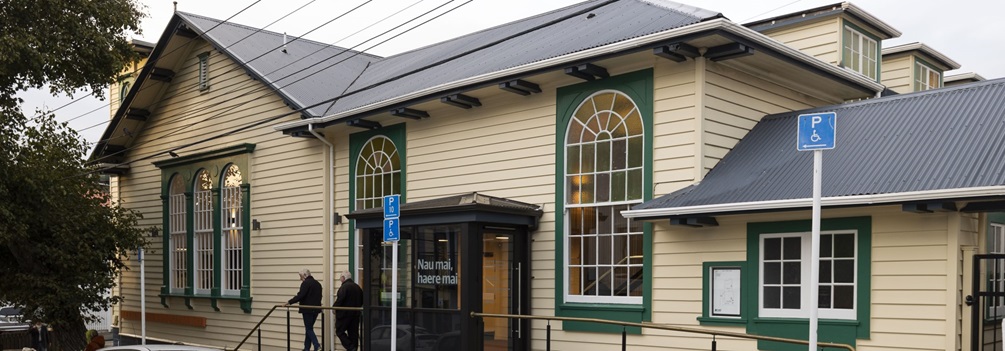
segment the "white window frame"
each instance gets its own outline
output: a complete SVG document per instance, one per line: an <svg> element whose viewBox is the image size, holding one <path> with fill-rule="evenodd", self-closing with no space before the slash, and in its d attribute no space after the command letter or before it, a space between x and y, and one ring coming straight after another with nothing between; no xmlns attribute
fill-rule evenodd
<svg viewBox="0 0 1005 351"><path fill-rule="evenodd" d="M221 256L221 295L239 296L243 282L243 215L242 190L239 183L243 181L238 165L231 164L226 167L223 173L220 205L221 209ZM231 167L237 169L238 184L228 184L228 175ZM236 275L237 286L231 286L231 278ZM237 258L237 262L232 262L235 252Z"/></svg>
<svg viewBox="0 0 1005 351"><path fill-rule="evenodd" d="M615 210L618 206L633 205L643 202L642 198L636 200L603 202L597 201L587 204L576 204L570 202L571 194L566 193L564 201L564 236L563 265L564 269L563 282L564 301L576 303L629 304L639 305L643 303L644 296L613 296L579 295L570 293L570 256L572 236L568 234L571 227L571 221L570 209L577 208L591 208L614 207L613 215L620 216L620 211ZM599 113L606 112L614 112L609 108L596 106L594 98L599 95L613 93L629 100L635 106L626 116L636 112L639 116L642 127L642 134L623 137L627 139L637 137L642 139L642 150L646 150L645 134L647 134L639 106L627 93L611 89L604 89L596 92L585 98L576 109L571 110L574 116L586 103L594 103L593 109ZM597 269L598 273L603 266L611 267L613 274L617 274L616 270L625 269L629 270L634 267L640 267L645 268L641 258L635 263L618 264L613 262L613 257L610 258L611 264L601 264L598 255L597 262L592 267ZM611 233L610 236L628 236L628 244L632 243L631 236L636 235L644 237L642 223L626 219L629 231L625 233ZM565 157L562 165L563 187L568 190L568 157ZM576 121L574 117L569 119L566 128L566 136L563 141L563 153L567 152L570 145L568 141L569 126ZM643 169L641 183L637 185L642 188L646 183L645 164L638 167L628 167L627 159L625 171L636 169ZM630 184L626 179L626 199ZM612 243L611 247L613 256L617 246ZM631 248L624 248L630 256ZM585 270L588 266L584 264L579 267ZM640 189L639 193L644 195L644 189ZM576 145L585 145L582 141ZM613 170L613 166L609 166L608 170ZM592 174L598 174L603 172L592 172ZM586 173L575 173L581 175Z"/></svg>
<svg viewBox="0 0 1005 351"><path fill-rule="evenodd" d="M761 234L758 240L758 297L757 305L760 318L809 318L809 309L810 293L807 288L810 281L811 232L792 232L790 233L779 233ZM803 285L800 291L800 309L769 309L764 307L764 245L765 239L774 238L785 238L788 237L801 237L801 250L800 259L801 263L800 274L800 281ZM854 274L853 309L818 308L818 314L820 318L850 320L856 320L858 308L858 290L860 286L860 278L858 274L858 268L860 256L858 243L859 235L858 230L838 230L834 231L821 231L821 236L825 234L854 234Z"/></svg>
<svg viewBox="0 0 1005 351"><path fill-rule="evenodd" d="M381 159L390 164L392 157L401 157L398 147L391 138L385 135L375 135L363 143L357 156L356 167L359 167L360 162L365 162L369 163L369 160L363 158L363 154L373 142L378 139L384 139L383 143L390 143L394 148L393 154L389 155L380 151L376 151L385 154ZM359 282L363 276L363 258L364 251L362 230L357 229L355 233L356 252L355 265L354 279ZM400 167L404 161L399 159L399 168L394 169L393 164L387 166L393 169L389 172L354 174L356 191L364 184L360 181L365 177L375 175L392 177L393 181L393 175L398 174L399 182L402 176ZM360 198L353 194L353 201L356 202L354 211L367 209L359 205L366 200L382 200L383 196L401 194L393 191L394 183L391 189L383 189L383 182L381 182L381 196L375 197ZM377 169L381 167L369 167L366 169Z"/></svg>
<svg viewBox="0 0 1005 351"><path fill-rule="evenodd" d="M169 236L168 240L170 249L169 256L169 291L172 293L184 293L185 289L188 285L187 254L187 204L184 187L184 182L174 182L182 179L180 174L174 174L169 187ZM181 186L181 192L176 194L175 186Z"/></svg>
<svg viewBox="0 0 1005 351"><path fill-rule="evenodd" d="M847 25L843 29L848 31L847 40L844 44L843 48L842 57L844 56L844 51L849 51L848 57L859 59L857 65L853 62L844 62L844 66L862 74L872 79L878 79L879 64L878 60L879 52L878 42L869 37L863 33ZM871 63L873 68L870 72L866 72L868 67L867 63ZM871 49L872 57L869 56L869 49ZM857 43L858 50L854 49Z"/></svg>
<svg viewBox="0 0 1005 351"><path fill-rule="evenodd" d="M941 86L941 73L938 71L921 62L917 61L915 63L917 69L915 70L916 74L915 80L916 86L916 91L922 91L940 88ZM931 82L930 72L935 74L935 82Z"/></svg>
<svg viewBox="0 0 1005 351"><path fill-rule="evenodd" d="M212 181L212 175L205 170L200 170L196 175L193 198L194 204L193 208L194 228L194 260L193 264L194 284L194 293L198 295L210 295L214 284L214 237L212 191L208 189L200 189L199 182L200 174L205 172ZM208 279L203 275L209 274Z"/></svg>
<svg viewBox="0 0 1005 351"><path fill-rule="evenodd" d="M1005 254L1005 224L990 222L988 229L988 235L989 241L988 253L993 254ZM989 260L988 263L992 262L998 264L997 271L1000 277L995 277L991 275L994 271L994 267L987 267L986 272L988 279L988 286L986 290L991 291L991 284L998 284L997 291L1005 291L1005 261L1001 260ZM999 298L989 297L987 307L987 316L1005 316L1005 298Z"/></svg>

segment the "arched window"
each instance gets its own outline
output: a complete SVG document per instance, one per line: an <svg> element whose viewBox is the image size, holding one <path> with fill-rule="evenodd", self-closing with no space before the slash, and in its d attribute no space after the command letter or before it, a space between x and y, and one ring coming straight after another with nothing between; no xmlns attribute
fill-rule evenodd
<svg viewBox="0 0 1005 351"><path fill-rule="evenodd" d="M401 165L400 158L395 145L390 139L384 136L377 136L372 138L362 147L356 165L356 211L381 206L383 196L400 194Z"/></svg>
<svg viewBox="0 0 1005 351"><path fill-rule="evenodd" d="M187 275L187 230L186 221L187 213L185 194L185 185L181 175L176 173L172 176L168 192L169 196L169 226L168 230L169 236L169 258L170 272L169 276L170 282L170 291L177 293L184 292L188 282Z"/></svg>
<svg viewBox="0 0 1005 351"><path fill-rule="evenodd" d="M121 83L121 87L119 97L119 104L121 105L124 101L131 87L131 82L129 81L125 81Z"/></svg>
<svg viewBox="0 0 1005 351"><path fill-rule="evenodd" d="M213 208L211 190L213 186L212 176L205 170L200 170L197 174L195 181L195 189L193 198L194 204L194 219L195 287L196 294L210 294L213 286L213 255L214 251L213 228Z"/></svg>
<svg viewBox="0 0 1005 351"><path fill-rule="evenodd" d="M569 302L641 303L643 276L643 229L641 224L622 217L620 213L643 200L644 125L639 107L627 94L613 90L605 90L594 93L582 101L569 120L564 144L565 154L565 237L567 268L566 290Z"/></svg>
<svg viewBox="0 0 1005 351"><path fill-rule="evenodd" d="M355 211L382 206L382 200L385 195L401 195L401 162L400 155L394 142L386 136L380 135L370 138L362 147L355 166ZM355 276L358 281L363 281L361 260L363 256L363 239L357 236L356 242L357 252L356 272Z"/></svg>
<svg viewBox="0 0 1005 351"><path fill-rule="evenodd" d="M239 295L242 284L243 270L243 228L242 191L241 187L242 181L242 175L238 166L232 164L227 167L223 174L223 186L221 191L222 245L221 250L223 257L222 263L223 267L222 288L222 293L226 295Z"/></svg>

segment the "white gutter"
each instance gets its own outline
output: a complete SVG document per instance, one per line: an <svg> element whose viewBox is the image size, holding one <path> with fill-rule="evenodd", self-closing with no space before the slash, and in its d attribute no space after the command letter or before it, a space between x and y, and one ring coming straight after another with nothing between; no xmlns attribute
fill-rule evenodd
<svg viewBox="0 0 1005 351"><path fill-rule="evenodd" d="M790 47L753 30L723 18L718 18L712 20L626 40L561 56L543 60L511 68L467 78L427 88L379 102L319 118L295 121L277 125L273 129L279 131L317 123L325 123L362 113L383 108L410 100L449 90L456 89L509 76L522 74L536 70L569 63L594 57L626 50L700 32L721 29L784 54L792 58L851 82L880 93L885 87L881 84L863 75L829 64L800 51Z"/></svg>
<svg viewBox="0 0 1005 351"><path fill-rule="evenodd" d="M846 196L824 197L821 201L821 206L831 207L836 206L865 205L934 200L950 198L964 198L994 196L1005 196L1005 186L948 189L882 194ZM769 210L808 208L812 205L812 197L802 199L793 199L721 204L621 211L621 214L626 218L644 219L649 218L663 218L673 216Z"/></svg>
<svg viewBox="0 0 1005 351"><path fill-rule="evenodd" d="M849 2L843 2L841 5L846 11L863 19L871 25L876 27L881 30L891 34L891 38L901 37L902 33L885 22Z"/></svg>
<svg viewBox="0 0 1005 351"><path fill-rule="evenodd" d="M328 154L329 158L328 169L328 183L332 188L328 188L329 200L325 206L323 220L328 223L328 240L329 244L325 260L326 264L325 269L328 273L328 281L329 303L334 305L334 262L331 261L334 254L334 221L332 217L334 202L334 146L313 129L313 124L308 124L308 131L319 140L328 146ZM324 338L328 340L328 350L335 350L334 341L334 320L332 319L331 323L328 323L327 330L323 332L331 337ZM328 313L326 310L321 313Z"/></svg>

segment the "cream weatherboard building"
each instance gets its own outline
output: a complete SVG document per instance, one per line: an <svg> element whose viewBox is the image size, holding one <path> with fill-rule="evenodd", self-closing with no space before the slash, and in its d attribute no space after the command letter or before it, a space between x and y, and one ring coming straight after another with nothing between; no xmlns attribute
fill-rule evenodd
<svg viewBox="0 0 1005 351"><path fill-rule="evenodd" d="M393 56L380 57L187 13L176 13L118 107L90 160L115 176L113 191L123 206L140 211L151 233L143 292L137 263L122 274L120 290L126 301L115 308L122 336L140 337L141 295L145 296L148 338L234 348L262 321L261 348L278 350L288 344L285 308L268 313L297 293L297 271L307 267L325 288L324 305L333 303L336 272L348 268L365 291L364 348L388 348L390 303L398 299L400 350L531 350L554 350L618 348L626 331L628 348L710 349L713 336L589 323L471 317L471 312L589 318L690 327L744 334L806 338L808 255L808 161L794 150L792 117L802 111L837 110L841 119L835 170L825 181L838 183L824 204L827 280L821 284L821 341L844 343L865 350L969 349L973 314L964 302L975 280L981 289L997 286L970 274L970 258L1003 241L993 221L1004 191L994 148L1004 143L992 133L954 136L980 139L989 150L946 147L954 141L930 137L921 140L944 143L911 148L914 163L904 163L885 141L902 139L856 133L891 131L880 115L907 116L950 95L972 102L1001 100L998 80L881 99L882 40L901 33L849 3L818 9L819 21L783 26L784 18L740 26L719 13L664 0L588 1ZM381 200L384 195L402 196L398 296L391 295L391 249L383 244ZM968 123L1000 126L1001 105L976 104L961 113ZM921 138L961 117L931 108L910 135ZM714 340L721 349L783 349L787 346L720 336ZM302 325L293 311L292 345L301 345ZM811 29L825 33L816 44L799 44ZM331 319L319 330L332 348ZM897 170L928 167L905 176ZM259 347L254 336L242 348Z"/></svg>

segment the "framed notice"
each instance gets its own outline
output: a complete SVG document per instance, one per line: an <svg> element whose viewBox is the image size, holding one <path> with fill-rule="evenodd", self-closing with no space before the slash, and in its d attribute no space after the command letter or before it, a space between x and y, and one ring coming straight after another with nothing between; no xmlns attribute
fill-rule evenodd
<svg viewBox="0 0 1005 351"><path fill-rule="evenodd" d="M709 317L715 317L738 318L741 316L741 281L742 273L740 267L730 267L714 266L709 268L710 281L709 294L708 298L710 307L709 313Z"/></svg>

